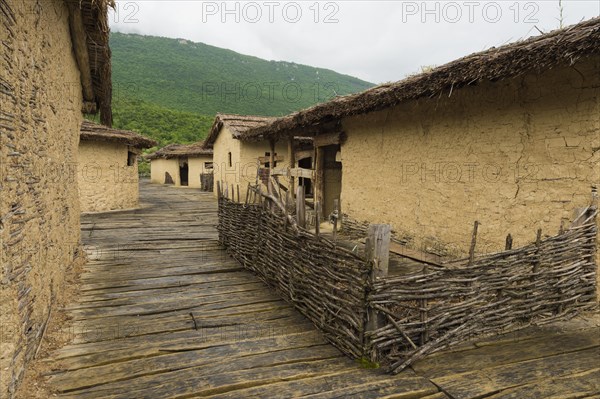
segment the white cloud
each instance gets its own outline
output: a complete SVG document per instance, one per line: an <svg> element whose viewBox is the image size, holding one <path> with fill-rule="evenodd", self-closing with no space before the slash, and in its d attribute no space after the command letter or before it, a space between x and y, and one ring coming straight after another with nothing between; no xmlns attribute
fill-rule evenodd
<svg viewBox="0 0 600 399"><path fill-rule="evenodd" d="M360 1L296 1L232 1L125 0L117 2L116 10L111 16L111 28L115 31L188 39L267 59L289 61L331 69L377 83L402 79L408 74L419 70L422 65L439 65L468 54L534 35L557 28L559 15L558 0L534 1ZM571 24L600 15L600 2L584 0L563 0L564 24Z"/></svg>

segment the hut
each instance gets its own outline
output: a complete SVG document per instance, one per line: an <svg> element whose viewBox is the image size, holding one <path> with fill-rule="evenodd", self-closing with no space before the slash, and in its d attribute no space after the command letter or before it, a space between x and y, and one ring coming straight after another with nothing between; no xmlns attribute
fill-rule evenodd
<svg viewBox="0 0 600 399"><path fill-rule="evenodd" d="M53 0L44 1L0 0L0 41L2 45L0 64L0 279L0 324L2 332L0 336L0 398L14 398L26 366L38 349L53 310L63 304L65 279L81 251L79 219L80 214L76 175L76 164L82 113L100 113L100 120L107 125L111 125L111 74L107 10L110 2L105 0L87 0L75 1Z"/></svg>
<svg viewBox="0 0 600 399"><path fill-rule="evenodd" d="M228 114L217 114L209 134L204 143L204 147L213 149L214 180L229 186L240 188L240 198L245 198L248 183L254 184L257 179L258 169L274 167L282 167L286 162L287 144L283 143L275 145L267 140L256 140L249 142L241 140L246 131L252 128L264 126L275 119L271 117L255 116ZM215 196L217 195L215 187Z"/></svg>
<svg viewBox="0 0 600 399"><path fill-rule="evenodd" d="M200 188L205 191L212 191L213 163L213 150L209 148L205 148L203 141L188 145L172 144L164 147L150 155L145 157L151 161L151 182L159 184L172 184L178 186L186 186L194 188Z"/></svg>
<svg viewBox="0 0 600 399"><path fill-rule="evenodd" d="M149 148L156 145L155 141L134 132L115 129L88 121L84 121L81 128L78 155L78 186L81 212L97 212L135 208L138 204L139 194L138 158L143 148Z"/></svg>
<svg viewBox="0 0 600 399"><path fill-rule="evenodd" d="M318 154L315 171L317 197L328 202L328 192L339 193L341 209L349 223L391 223L399 240L423 254L452 257L468 254L474 221L480 222L476 251L482 253L504 250L509 232L516 247L536 240L536 230L542 229L544 235L554 235L570 223L581 209L589 205L600 179L600 19L596 18L570 27L471 55L397 82L382 85L354 95L340 97L284 117L246 132L243 139L250 141L276 140L285 142L298 133L314 136ZM329 187L325 176L338 162L341 182Z"/></svg>

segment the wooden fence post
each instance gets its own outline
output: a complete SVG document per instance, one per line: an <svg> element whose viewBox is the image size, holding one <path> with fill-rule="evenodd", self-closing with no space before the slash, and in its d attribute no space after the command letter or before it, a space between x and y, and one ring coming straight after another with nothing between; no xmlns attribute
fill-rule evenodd
<svg viewBox="0 0 600 399"><path fill-rule="evenodd" d="M319 201L315 201L314 207L315 217L315 233L317 237L317 239L320 235L320 225L321 219L320 215L321 209L321 204Z"/></svg>
<svg viewBox="0 0 600 399"><path fill-rule="evenodd" d="M296 208L297 222L299 227L305 228L306 226L305 206L305 202L304 187L299 185L296 189Z"/></svg>
<svg viewBox="0 0 600 399"><path fill-rule="evenodd" d="M220 202L222 195L221 186L221 182L219 181L217 181L217 189L218 199Z"/></svg>
<svg viewBox="0 0 600 399"><path fill-rule="evenodd" d="M337 234L338 223L339 213L339 199L335 199L334 202L334 212L333 231L333 241L336 242Z"/></svg>
<svg viewBox="0 0 600 399"><path fill-rule="evenodd" d="M391 233L391 226L387 224L371 224L368 229L365 250L365 256L367 261L371 267L369 278L370 284L374 283L381 278L387 277L389 264L389 252ZM367 315L366 332L373 332L383 325L385 319L383 315L380 315L378 311L367 305ZM377 355L375 349L370 347L369 342L365 342L367 348L371 348L370 358L374 363L377 359Z"/></svg>

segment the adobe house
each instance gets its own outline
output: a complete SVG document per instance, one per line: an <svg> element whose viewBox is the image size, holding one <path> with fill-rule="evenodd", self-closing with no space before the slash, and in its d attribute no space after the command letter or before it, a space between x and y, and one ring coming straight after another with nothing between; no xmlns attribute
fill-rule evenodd
<svg viewBox="0 0 600 399"><path fill-rule="evenodd" d="M252 142L247 142L240 140L247 130L265 125L275 119L271 117L248 116L229 114L217 114L209 134L204 143L204 147L213 149L214 182L220 182L231 187L240 187L240 200L245 199L248 183L255 184L257 176L257 168L270 168L271 160L275 168L286 165L287 143L280 143L272 147L268 140L256 140ZM217 195L216 183L213 192Z"/></svg>
<svg viewBox="0 0 600 399"><path fill-rule="evenodd" d="M0 0L0 41L2 45L0 64L0 358L0 398L13 398L21 380L26 366L36 353L52 310L62 306L65 277L81 253L79 220L80 212L76 175L76 167L82 112L94 114L99 112L102 123L111 126L111 74L107 9L110 2L105 0L87 0L75 1L53 0L42 1Z"/></svg>
<svg viewBox="0 0 600 399"><path fill-rule="evenodd" d="M81 128L78 158L78 183L81 212L98 212L134 208L138 206L139 194L138 158L143 148L149 148L156 145L156 141L152 140L134 132L115 129L88 121L84 121Z"/></svg>
<svg viewBox="0 0 600 399"><path fill-rule="evenodd" d="M593 192L600 180L600 19L596 18L565 29L471 55L394 83L381 85L358 94L338 98L282 118L246 133L246 139L287 141L296 134L314 135L319 155L316 165L316 190L329 202L327 191L339 192L342 212L359 222L392 224L397 236L417 250L442 256L461 256L468 253L474 221L480 221L477 243L478 253L503 250L510 232L514 248L535 241L537 229L541 228L544 235L555 235L572 221L580 209L590 205ZM328 187L322 175L328 173L332 162L340 162L341 186Z"/></svg>
<svg viewBox="0 0 600 399"><path fill-rule="evenodd" d="M159 184L173 184L177 186L186 186L194 188L200 188L206 191L212 191L213 155L213 150L204 148L203 142L186 145L174 144L168 145L145 157L151 161L151 182Z"/></svg>

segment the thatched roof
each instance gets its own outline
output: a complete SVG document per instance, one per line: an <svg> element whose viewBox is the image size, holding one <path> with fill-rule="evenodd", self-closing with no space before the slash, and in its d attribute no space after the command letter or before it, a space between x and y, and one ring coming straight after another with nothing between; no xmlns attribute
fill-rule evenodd
<svg viewBox="0 0 600 399"><path fill-rule="evenodd" d="M224 125L229 129L234 138L239 139L249 130L266 125L275 120L277 118L271 117L228 114L217 114L214 122L208 136L204 142L205 148L212 148L217 137L221 129Z"/></svg>
<svg viewBox="0 0 600 399"><path fill-rule="evenodd" d="M82 87L84 100L84 112L95 114L99 111L101 123L107 126L112 126L112 118L111 103L112 93L111 70L111 52L109 46L108 6L114 7L114 0L66 0L69 10L69 20L73 45L78 65L81 72Z"/></svg>
<svg viewBox="0 0 600 399"><path fill-rule="evenodd" d="M204 156L208 155L213 156L213 150L208 148L204 147L204 141L187 145L175 144L171 144L164 147L160 149L152 154L146 156L146 159L166 159L184 157Z"/></svg>
<svg viewBox="0 0 600 399"><path fill-rule="evenodd" d="M282 135L300 134L309 135L339 129L339 124L342 117L367 113L391 107L406 101L422 98L435 98L444 93L448 95L462 87L476 85L481 82L502 80L519 76L529 73L540 73L560 65L574 65L580 58L600 55L600 18L595 18L569 27L525 40L470 55L436 68L428 72L413 76L394 83L381 85L357 94L344 96L277 119L268 125L251 129L244 134L243 140L262 140L266 137L278 139Z"/></svg>
<svg viewBox="0 0 600 399"><path fill-rule="evenodd" d="M101 141L114 142L138 148L149 148L155 146L158 142L131 131L121 130L110 128L106 126L94 123L86 120L82 124L80 132L80 139L83 141Z"/></svg>

